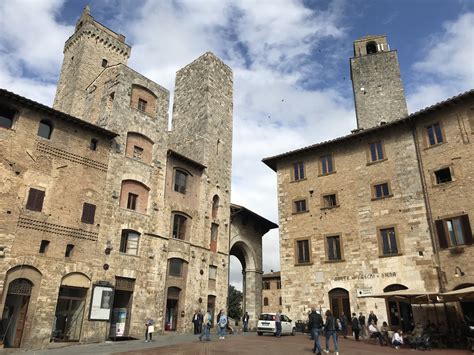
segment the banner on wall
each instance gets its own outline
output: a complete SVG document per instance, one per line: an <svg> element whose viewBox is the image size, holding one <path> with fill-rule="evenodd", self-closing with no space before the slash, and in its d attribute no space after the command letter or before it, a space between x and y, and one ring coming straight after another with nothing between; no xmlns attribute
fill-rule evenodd
<svg viewBox="0 0 474 355"><path fill-rule="evenodd" d="M110 319L113 302L114 288L110 286L93 285L91 301L89 320L96 320L109 321Z"/></svg>

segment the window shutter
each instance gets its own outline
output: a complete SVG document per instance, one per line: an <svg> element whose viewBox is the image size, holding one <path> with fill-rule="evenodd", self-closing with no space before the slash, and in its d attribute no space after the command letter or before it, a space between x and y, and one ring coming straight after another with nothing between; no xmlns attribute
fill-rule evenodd
<svg viewBox="0 0 474 355"><path fill-rule="evenodd" d="M92 204L86 203L84 203L83 206L83 211L81 221L84 223L90 224L94 224L95 214L96 206Z"/></svg>
<svg viewBox="0 0 474 355"><path fill-rule="evenodd" d="M461 218L462 226L464 237L465 243L466 245L470 245L473 243L473 239L472 232L468 215L463 215L459 217Z"/></svg>
<svg viewBox="0 0 474 355"><path fill-rule="evenodd" d="M439 244L441 248L448 248L448 242L446 236L444 225L444 221L442 220L436 220L435 222L437 235L438 235Z"/></svg>
<svg viewBox="0 0 474 355"><path fill-rule="evenodd" d="M27 202L26 207L27 209L35 211L42 211L42 209L45 193L44 191L39 190L32 188L30 188Z"/></svg>

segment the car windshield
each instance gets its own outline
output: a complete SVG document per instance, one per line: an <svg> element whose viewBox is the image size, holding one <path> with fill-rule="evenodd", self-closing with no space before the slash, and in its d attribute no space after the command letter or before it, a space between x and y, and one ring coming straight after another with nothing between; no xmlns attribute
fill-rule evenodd
<svg viewBox="0 0 474 355"><path fill-rule="evenodd" d="M274 320L274 315L268 314L261 314L259 318L259 320L263 320L267 321Z"/></svg>

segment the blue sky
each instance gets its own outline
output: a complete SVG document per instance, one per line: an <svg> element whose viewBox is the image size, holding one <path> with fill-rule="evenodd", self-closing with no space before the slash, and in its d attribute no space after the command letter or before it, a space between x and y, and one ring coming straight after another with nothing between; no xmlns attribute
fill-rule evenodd
<svg viewBox="0 0 474 355"><path fill-rule="evenodd" d="M234 70L234 144L232 201L277 222L276 174L260 162L262 158L349 133L356 126L349 69L353 41L368 34L386 34L392 50L397 48L409 111L414 111L474 87L474 0L313 0L299 1L281 0L249 1L226 0L153 1L81 0L2 0L0 4L0 86L48 105L52 104L61 63L64 41L72 34L75 23L85 5L89 4L96 20L125 35L129 44L133 45L129 66L172 91L176 71L209 49L222 58ZM264 237L264 270L279 270L278 231L273 231ZM231 264L231 279L238 284L241 273L234 260Z"/></svg>

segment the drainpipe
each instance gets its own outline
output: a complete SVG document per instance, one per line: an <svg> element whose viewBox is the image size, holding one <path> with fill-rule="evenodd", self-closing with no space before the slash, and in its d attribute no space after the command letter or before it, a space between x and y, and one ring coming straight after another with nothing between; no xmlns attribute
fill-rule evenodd
<svg viewBox="0 0 474 355"><path fill-rule="evenodd" d="M414 141L416 154L417 158L418 166L425 204L429 231L432 246L435 256L438 267L437 265L436 269L440 292L445 292L446 290L441 271L441 260L440 260L438 244L436 242L434 232L433 220L430 202L428 192L421 154L421 150L419 144L417 131L416 126L412 123L412 133Z"/></svg>

